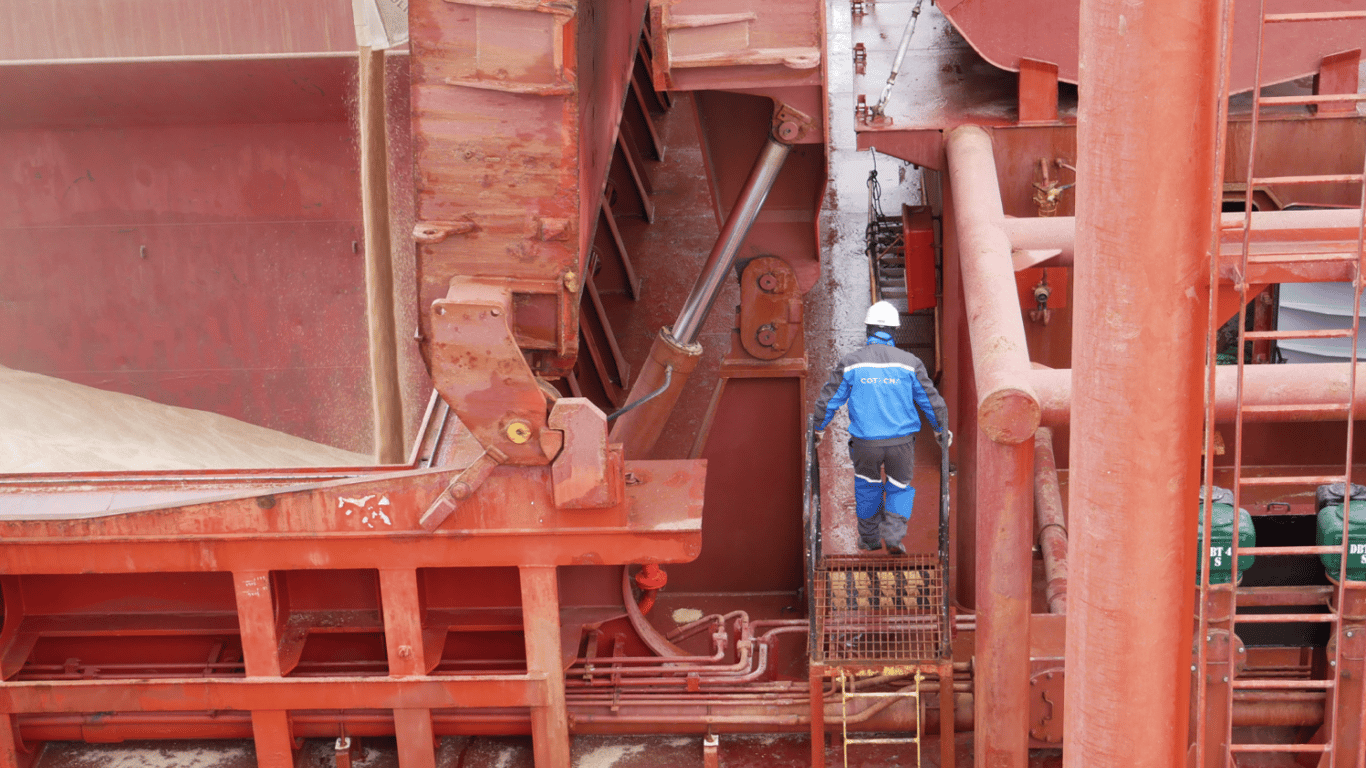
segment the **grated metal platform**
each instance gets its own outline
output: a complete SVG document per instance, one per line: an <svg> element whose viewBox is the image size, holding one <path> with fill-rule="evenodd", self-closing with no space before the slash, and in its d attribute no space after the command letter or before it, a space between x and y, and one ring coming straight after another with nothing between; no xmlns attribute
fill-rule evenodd
<svg viewBox="0 0 1366 768"><path fill-rule="evenodd" d="M945 630L943 613L944 579L937 555L833 555L824 557L815 572L814 585L817 642L813 643L813 660L824 664L857 663L898 664L938 660Z"/></svg>

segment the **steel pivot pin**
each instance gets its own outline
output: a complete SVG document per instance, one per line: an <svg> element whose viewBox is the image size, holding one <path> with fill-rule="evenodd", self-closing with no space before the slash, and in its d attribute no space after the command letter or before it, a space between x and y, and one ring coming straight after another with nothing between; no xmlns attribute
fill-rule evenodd
<svg viewBox="0 0 1366 768"><path fill-rule="evenodd" d="M507 428L506 433L508 437L513 443L520 444L526 443L531 437L532 431L529 425L524 422L518 421L510 424Z"/></svg>

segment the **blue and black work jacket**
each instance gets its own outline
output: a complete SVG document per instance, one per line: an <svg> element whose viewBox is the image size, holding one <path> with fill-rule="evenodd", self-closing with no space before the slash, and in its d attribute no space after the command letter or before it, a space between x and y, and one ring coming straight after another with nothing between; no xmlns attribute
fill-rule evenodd
<svg viewBox="0 0 1366 768"><path fill-rule="evenodd" d="M947 407L929 377L922 361L913 354L897 348L888 334L880 332L869 337L866 346L842 358L823 387L814 411L819 421L818 430L824 430L841 406L848 402L850 415L850 433L856 438L885 445L892 445L910 441L922 426L917 408L925 413L932 429L938 433L947 423Z"/></svg>

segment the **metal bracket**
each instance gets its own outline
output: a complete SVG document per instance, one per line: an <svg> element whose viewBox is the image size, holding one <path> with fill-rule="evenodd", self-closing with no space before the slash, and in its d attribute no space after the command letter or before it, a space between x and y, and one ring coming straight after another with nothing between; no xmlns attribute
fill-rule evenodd
<svg viewBox="0 0 1366 768"><path fill-rule="evenodd" d="M360 739L347 736L343 736L336 739L334 746L336 768L352 768L355 762L358 762L361 756Z"/></svg>
<svg viewBox="0 0 1366 768"><path fill-rule="evenodd" d="M608 444L607 417L590 401L583 398L560 398L553 407L548 420L549 429L562 432L562 448L552 461L551 472L556 506L562 509L599 509L618 505L624 496L625 476L622 446Z"/></svg>
<svg viewBox="0 0 1366 768"><path fill-rule="evenodd" d="M1033 288L1032 292L1036 302L1036 308L1029 311L1031 321L1047 326L1051 318L1052 310L1047 306L1052 290L1047 281L1047 275L1046 270L1044 276Z"/></svg>
<svg viewBox="0 0 1366 768"><path fill-rule="evenodd" d="M719 735L713 732L708 732L703 741L703 762L704 768L719 768Z"/></svg>
<svg viewBox="0 0 1366 768"><path fill-rule="evenodd" d="M813 126L812 118L804 113L780 101L776 104L772 124L772 134L776 140L785 144L791 144L796 143L804 139Z"/></svg>
<svg viewBox="0 0 1366 768"><path fill-rule="evenodd" d="M503 464L531 466L548 464L558 450L558 435L543 437L548 410L545 392L541 389L513 330L515 306L513 300L515 285L506 281L483 282L460 278L452 280L447 296L434 302L431 309L430 367L434 385L474 437Z"/></svg>
<svg viewBox="0 0 1366 768"><path fill-rule="evenodd" d="M1048 744L1061 744L1063 737L1063 723L1062 710L1065 675L1063 667L1052 667L1035 671L1030 678L1030 737L1036 741Z"/></svg>
<svg viewBox="0 0 1366 768"><path fill-rule="evenodd" d="M778 257L765 256L756 258L746 264L741 276L741 299L739 315L739 338L746 353L760 360L774 360L784 357L795 347L800 352L803 311L801 297L796 277L788 264Z"/></svg>
<svg viewBox="0 0 1366 768"><path fill-rule="evenodd" d="M477 224L471 220L453 222L439 221L422 221L415 223L413 231L413 238L415 242L426 244L440 243L452 234L469 234L478 230Z"/></svg>
<svg viewBox="0 0 1366 768"><path fill-rule="evenodd" d="M472 464L463 471L433 502L419 520L419 524L427 531L435 531L452 515L462 501L469 498L500 463L498 456L502 454L495 448L490 447Z"/></svg>

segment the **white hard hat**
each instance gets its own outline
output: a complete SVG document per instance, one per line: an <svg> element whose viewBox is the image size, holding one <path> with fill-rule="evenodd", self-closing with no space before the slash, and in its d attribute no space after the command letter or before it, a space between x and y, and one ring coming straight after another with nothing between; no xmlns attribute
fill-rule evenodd
<svg viewBox="0 0 1366 768"><path fill-rule="evenodd" d="M889 327L899 327L900 323L898 310L890 303L886 301L878 301L871 306L867 312L865 318L865 325Z"/></svg>

